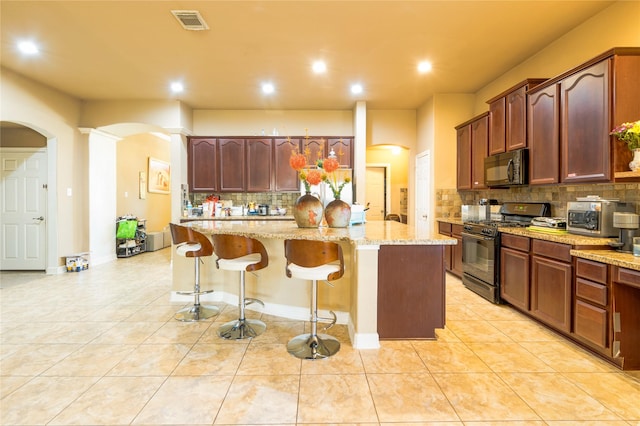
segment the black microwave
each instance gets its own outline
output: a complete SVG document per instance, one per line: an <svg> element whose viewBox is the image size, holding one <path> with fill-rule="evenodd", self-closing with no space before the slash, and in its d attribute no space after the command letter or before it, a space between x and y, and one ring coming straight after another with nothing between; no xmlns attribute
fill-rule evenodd
<svg viewBox="0 0 640 426"><path fill-rule="evenodd" d="M528 182L528 149L520 149L486 157L484 161L484 171L485 185L489 187L507 187L521 185L526 185Z"/></svg>

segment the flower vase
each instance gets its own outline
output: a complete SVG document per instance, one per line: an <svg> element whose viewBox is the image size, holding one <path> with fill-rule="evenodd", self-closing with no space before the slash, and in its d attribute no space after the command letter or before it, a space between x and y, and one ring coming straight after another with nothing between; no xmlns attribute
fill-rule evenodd
<svg viewBox="0 0 640 426"><path fill-rule="evenodd" d="M350 223L351 213L351 208L349 204L343 201L338 197L328 204L325 209L325 216L328 226L332 228L343 228L348 227Z"/></svg>
<svg viewBox="0 0 640 426"><path fill-rule="evenodd" d="M307 193L299 197L296 201L293 209L293 213L297 226L301 228L318 228L321 222L323 215L323 209L322 202L316 197L310 194L310 192L305 192Z"/></svg>
<svg viewBox="0 0 640 426"><path fill-rule="evenodd" d="M639 171L640 169L640 148L637 148L632 151L633 153L633 158L631 162L629 163L629 167L631 171Z"/></svg>

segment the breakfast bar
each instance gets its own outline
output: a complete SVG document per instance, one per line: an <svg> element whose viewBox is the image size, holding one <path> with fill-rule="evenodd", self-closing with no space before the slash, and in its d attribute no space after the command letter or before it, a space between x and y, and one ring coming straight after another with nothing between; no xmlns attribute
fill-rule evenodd
<svg viewBox="0 0 640 426"><path fill-rule="evenodd" d="M275 316L307 320L309 313L309 288L305 281L285 277L284 239L295 239L331 241L340 243L344 255L345 271L343 277L331 283L333 287L321 285L318 303L320 310L333 310L340 324L347 324L353 346L359 349L379 347L379 339L435 339L435 329L444 327L445 309L445 294L444 249L446 245L455 245L457 240L435 233L416 233L412 227L393 221L373 221L344 228L300 228L292 221L227 220L223 221L194 221L183 224L207 235L218 234L239 235L257 239L263 243L269 256L269 265L255 274L246 274L246 296L261 299L265 304L261 311ZM205 300L237 304L237 278L230 272L216 269L214 256L204 258L200 270L202 290L214 290ZM172 299L181 300L178 292L193 288L193 261L175 255L175 245L172 260L173 288Z"/></svg>

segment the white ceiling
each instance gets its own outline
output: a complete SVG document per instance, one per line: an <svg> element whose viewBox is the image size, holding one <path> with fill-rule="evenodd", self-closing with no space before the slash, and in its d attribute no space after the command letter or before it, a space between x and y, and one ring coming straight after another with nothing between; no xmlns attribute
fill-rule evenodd
<svg viewBox="0 0 640 426"><path fill-rule="evenodd" d="M148 100L171 99L168 89L169 81L181 79L187 90L176 98L196 109L351 109L356 100L365 100L371 109L416 109L434 93L473 93L614 2L606 1L254 1L56 1L0 0L1 65L32 79L84 100L141 99ZM176 10L198 10L211 28L207 31L186 31L170 12ZM41 44L41 55L34 58L21 58L15 47L16 41L30 38ZM324 59L329 67L325 75L314 75L309 68L315 59ZM434 70L428 75L417 75L417 62L425 59L432 61ZM260 92L260 84L267 79L275 84L277 93L265 98ZM353 82L363 83L365 93L355 97L347 91Z"/></svg>

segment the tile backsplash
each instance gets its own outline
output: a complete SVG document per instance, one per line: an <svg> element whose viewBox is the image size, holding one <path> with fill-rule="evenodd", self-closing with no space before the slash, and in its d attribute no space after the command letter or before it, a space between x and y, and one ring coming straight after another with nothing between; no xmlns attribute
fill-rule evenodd
<svg viewBox="0 0 640 426"><path fill-rule="evenodd" d="M272 207L278 207L287 208L290 212L300 194L295 192L264 192L262 193L228 193L218 194L222 200L231 200L234 206L248 205L251 202L268 205ZM191 193L190 198L193 205L199 205L206 199L209 194L203 193Z"/></svg>
<svg viewBox="0 0 640 426"><path fill-rule="evenodd" d="M440 188L436 190L436 200L435 213L436 217L451 218L461 218L461 205L478 204L481 199L496 199L499 203L508 202L548 202L551 206L551 215L557 217L566 217L566 204L570 201L575 201L577 197L582 197L590 195L596 195L606 199L618 199L622 202L634 203L636 211L640 215L640 183L619 183L615 184L562 185L552 186L531 186L503 189L493 189L474 191L459 191L455 188L451 189Z"/></svg>

